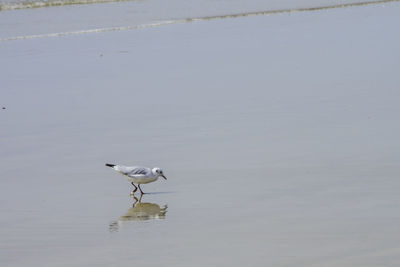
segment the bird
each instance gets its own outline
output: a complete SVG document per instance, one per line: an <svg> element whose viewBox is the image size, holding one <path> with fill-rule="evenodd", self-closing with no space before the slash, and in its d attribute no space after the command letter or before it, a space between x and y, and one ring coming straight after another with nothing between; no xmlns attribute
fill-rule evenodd
<svg viewBox="0 0 400 267"><path fill-rule="evenodd" d="M163 170L161 168L157 167L152 168L135 166L130 167L126 166L106 163L105 166L109 167L113 169L126 177L129 182L133 185L135 189L130 193L133 194L137 191L138 187L141 194L145 194L140 187L141 184L145 184L153 182L157 180L161 177L167 180L166 176L163 174ZM134 185L137 184L138 186Z"/></svg>

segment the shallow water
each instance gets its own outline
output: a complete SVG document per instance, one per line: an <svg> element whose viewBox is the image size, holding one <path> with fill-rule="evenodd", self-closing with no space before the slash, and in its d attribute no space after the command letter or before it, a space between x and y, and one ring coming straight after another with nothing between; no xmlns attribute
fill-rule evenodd
<svg viewBox="0 0 400 267"><path fill-rule="evenodd" d="M167 4L163 1L159 0L147 0L143 1L135 0L35 0L0 0L2 10L12 10L32 8L42 8L56 6L63 6L83 4L111 3L130 2L136 2L138 7L143 6L152 6L153 9L148 11L156 11L155 13L161 12L158 9L164 8L164 13L173 13L175 9L180 9L180 12L184 11L187 13L193 12L197 9L210 9L208 10L224 8L220 10L233 9L254 8L267 7L271 8L292 7L294 8L303 5L313 6L318 5L333 5L364 2L366 0L304 0L300 1L292 0L269 0L265 1L257 0L252 0L244 2L236 0L224 1L201 0L201 1L188 0L184 1L180 0L170 0Z"/></svg>
<svg viewBox="0 0 400 267"><path fill-rule="evenodd" d="M399 142L399 38L397 34L399 3L347 9L210 21L133 31L9 42L2 43L0 49L2 82L0 119L0 262L6 266L88 266L123 266L134 264L140 266L237 266L245 264L255 266L368 266L397 265L399 261ZM104 166L104 162L163 167L168 178L142 187L148 193L138 204L129 194L131 187L121 176Z"/></svg>
<svg viewBox="0 0 400 267"><path fill-rule="evenodd" d="M0 2L0 42L7 40L61 36L71 34L80 34L131 29L181 22L189 22L197 18L220 17L235 14L243 15L264 12L284 11L289 12L299 10L332 7L338 8L353 4L365 4L378 2L382 4L399 0L301 0L267 0L234 1L194 0L189 1L175 0L166 2L162 0L131 1L117 0L94 0L94 4L84 4L93 0L19 1L15 2L4 2ZM37 8L43 5L52 7Z"/></svg>

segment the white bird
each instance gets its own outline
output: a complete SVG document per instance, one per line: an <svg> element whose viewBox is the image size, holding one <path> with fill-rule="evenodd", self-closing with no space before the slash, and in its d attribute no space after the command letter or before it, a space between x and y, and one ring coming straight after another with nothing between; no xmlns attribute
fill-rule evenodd
<svg viewBox="0 0 400 267"><path fill-rule="evenodd" d="M113 168L113 169L126 177L127 179L135 188L132 192L132 194L136 192L139 187L141 194L144 194L141 188L140 189L140 184L145 184L150 183L156 181L159 177L163 177L166 181L167 179L164 175L162 169L157 167L150 169L152 168L134 166L130 167L125 166L121 165L110 164L106 163L105 166ZM135 183L139 185L136 187Z"/></svg>

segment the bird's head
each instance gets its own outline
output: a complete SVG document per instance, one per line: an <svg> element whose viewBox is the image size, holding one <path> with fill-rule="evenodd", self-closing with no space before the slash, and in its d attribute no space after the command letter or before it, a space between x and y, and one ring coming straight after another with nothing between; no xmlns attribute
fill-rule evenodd
<svg viewBox="0 0 400 267"><path fill-rule="evenodd" d="M161 168L156 167L152 169L153 174L157 176L157 177L161 177L160 176L164 178L166 180L168 179L165 177Z"/></svg>

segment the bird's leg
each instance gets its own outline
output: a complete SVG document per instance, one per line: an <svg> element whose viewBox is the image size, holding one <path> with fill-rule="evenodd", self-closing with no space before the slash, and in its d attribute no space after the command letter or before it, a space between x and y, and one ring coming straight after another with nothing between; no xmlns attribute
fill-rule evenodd
<svg viewBox="0 0 400 267"><path fill-rule="evenodd" d="M138 184L138 187L142 195L145 194L140 187L140 184Z"/></svg>
<svg viewBox="0 0 400 267"><path fill-rule="evenodd" d="M132 192L132 194L136 192L137 190L137 188L133 182L131 183L135 188Z"/></svg>
<svg viewBox="0 0 400 267"><path fill-rule="evenodd" d="M136 200L135 201L132 205L132 207L135 207L136 203L139 201L137 197L135 196L132 197Z"/></svg>

